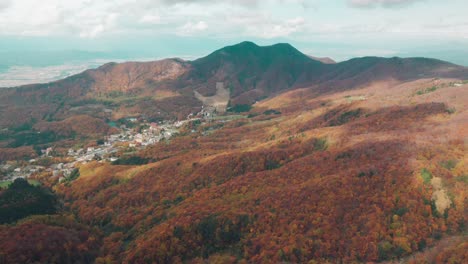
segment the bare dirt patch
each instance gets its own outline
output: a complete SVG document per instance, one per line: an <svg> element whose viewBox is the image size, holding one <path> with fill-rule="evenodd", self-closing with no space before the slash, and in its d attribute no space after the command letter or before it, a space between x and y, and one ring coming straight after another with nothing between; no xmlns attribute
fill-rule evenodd
<svg viewBox="0 0 468 264"><path fill-rule="evenodd" d="M198 92L194 90L195 96L198 100L202 101L205 106L210 106L216 108L217 113L218 112L225 112L230 98L230 93L228 89L224 88L224 83L220 82L219 81L216 85L216 93L214 96L206 97L202 95Z"/></svg>
<svg viewBox="0 0 468 264"><path fill-rule="evenodd" d="M432 195L432 200L434 200L438 212L442 214L447 209L451 206L451 201L447 194L446 190L443 188L442 183L442 179L439 177L434 177L431 179L431 183L433 187L434 191Z"/></svg>

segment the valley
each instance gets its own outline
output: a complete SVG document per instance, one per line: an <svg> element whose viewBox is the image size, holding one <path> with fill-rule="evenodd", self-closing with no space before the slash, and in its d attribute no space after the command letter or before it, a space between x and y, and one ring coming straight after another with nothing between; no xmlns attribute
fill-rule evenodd
<svg viewBox="0 0 468 264"><path fill-rule="evenodd" d="M41 149L41 155L37 158L26 161L20 162L13 160L7 160L0 169L4 176L0 180L0 186L7 186L15 180L19 178L26 179L41 174L43 178L45 174L59 182L67 180L76 168L89 162L95 161L104 162L110 162L114 164L119 164L119 157L125 157L131 154L142 150L161 141L168 141L174 136L178 135L181 129L187 129L188 126L195 124L198 126L206 124L207 122L221 124L229 120L233 120L240 117L233 115L221 116L217 116L218 111L223 114L226 110L227 100L220 106L218 105L208 104L197 114L192 113L187 116L187 119L173 122L168 121L156 123L143 120L141 122L136 118L128 118L127 121L130 126L122 125L117 129L120 133L110 135L97 141L96 144L91 144L86 148L71 148L62 153L58 152L51 147L45 149ZM63 161L59 163L53 163L52 160ZM189 133L197 133L197 131L192 129Z"/></svg>

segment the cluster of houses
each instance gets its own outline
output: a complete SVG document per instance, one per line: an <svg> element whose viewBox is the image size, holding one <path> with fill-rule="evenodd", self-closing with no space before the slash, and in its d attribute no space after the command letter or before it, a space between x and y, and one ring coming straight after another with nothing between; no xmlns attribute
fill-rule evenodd
<svg viewBox="0 0 468 264"><path fill-rule="evenodd" d="M16 165L18 164L7 163L3 165L0 165L0 171L7 176L3 179L0 179L0 183L2 181L12 181L18 178L27 178L34 173L40 172L46 170L47 168L43 166L29 164L21 166ZM32 163L33 159L29 162Z"/></svg>
<svg viewBox="0 0 468 264"><path fill-rule="evenodd" d="M141 149L165 139L168 139L177 134L179 130L185 123L204 118L213 117L209 115L207 109L202 109L201 113L188 115L187 120L180 121L159 123L141 123L143 129L139 131L122 126L120 133L111 135L105 138L103 144L93 147L75 149L70 148L65 155L73 161L66 163L53 164L47 167L35 165L36 159L30 160L28 164L11 162L0 166L0 171L3 175L3 178L0 177L0 182L5 181L11 181L17 178L29 178L32 174L44 171L48 171L54 176L59 176L61 181L70 175L78 163L82 164L97 160L101 162L113 162L118 159L117 154L122 148L132 148ZM42 150L42 157L51 157L55 154L53 147ZM134 117L130 122L139 122Z"/></svg>

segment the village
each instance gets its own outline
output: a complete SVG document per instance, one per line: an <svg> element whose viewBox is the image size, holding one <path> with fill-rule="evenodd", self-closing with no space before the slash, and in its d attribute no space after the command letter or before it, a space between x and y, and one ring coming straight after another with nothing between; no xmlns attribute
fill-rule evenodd
<svg viewBox="0 0 468 264"><path fill-rule="evenodd" d="M61 155L67 162L56 163L45 165L40 163L41 159L53 158L55 154L55 149L51 147L41 150L41 156L24 162L8 161L0 165L0 186L7 185L18 178L28 179L34 174L42 172L48 172L54 177L59 177L59 182L67 179L80 164L85 164L92 161L105 162L116 162L119 158L119 153L124 153L130 151L134 152L155 144L163 140L168 140L179 133L181 127L190 122L198 121L202 123L209 122L215 117L217 113L216 108L209 106L204 106L200 112L195 114L193 113L189 114L185 120L180 121L148 122L144 120L140 121L135 117L127 118L129 122L142 129L130 128L124 125L119 126L120 133L107 136L99 145L85 148L70 148L65 155ZM193 130L190 132L194 133L197 131Z"/></svg>
<svg viewBox="0 0 468 264"><path fill-rule="evenodd" d="M216 95L209 97L204 97L195 91L195 96L204 103L201 109L198 113L190 113L184 120L172 121L149 122L143 118L129 117L125 119L131 126L123 125L118 126L119 133L107 136L96 145L84 148L70 148L64 153L57 153L53 147L49 147L41 150L41 155L37 158L26 161L7 161L0 165L0 186L6 186L18 178L22 178L27 179L36 174L44 172L48 172L53 177L58 177L60 182L74 176L74 172L79 165L93 161L114 163L118 161L122 153L136 152L164 140L168 140L179 133L180 129L186 124L192 122L199 122L199 124L209 123L214 121L223 123L236 116L217 115L223 114L227 111L230 93L225 87L224 82L216 82ZM51 160L59 155L62 162L42 162L45 160ZM206 135L207 131L203 131L201 135ZM190 133L196 133L196 130L191 130Z"/></svg>

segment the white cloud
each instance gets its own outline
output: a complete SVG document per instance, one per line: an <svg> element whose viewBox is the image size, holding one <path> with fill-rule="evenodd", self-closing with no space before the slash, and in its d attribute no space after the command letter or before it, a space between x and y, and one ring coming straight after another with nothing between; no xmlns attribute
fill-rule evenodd
<svg viewBox="0 0 468 264"><path fill-rule="evenodd" d="M270 14L265 12L261 13L252 11L248 12L241 12L222 15L224 19L223 25L225 25L227 31L232 32L233 35L243 35L251 37L269 39L289 36L294 33L299 32L306 28L306 20L300 16L292 18L280 19L274 17Z"/></svg>
<svg viewBox="0 0 468 264"><path fill-rule="evenodd" d="M110 4L94 4L87 0L68 1L52 0L34 1L36 0L18 0L13 2L8 8L6 8L0 17L0 34L13 35L21 34L22 35L34 35L75 34L84 37L94 37L103 32L110 29L115 25L118 14L109 9Z"/></svg>
<svg viewBox="0 0 468 264"><path fill-rule="evenodd" d="M393 7L407 5L420 1L422 0L348 0L348 2L352 7L363 8L372 8L378 6L389 7Z"/></svg>
<svg viewBox="0 0 468 264"><path fill-rule="evenodd" d="M208 0L141 0L137 2L133 0L96 1L87 0L0 0L0 35L70 35L85 38L94 38L107 34L135 32L143 31L153 34L161 33L166 34L191 35L195 32L215 33L223 33L229 28L232 34L252 31L251 27L235 28L231 25L219 22L220 14L226 13L243 12L261 13L263 8L268 9L272 5L295 6L305 6L305 0L269 0L265 1L253 0L226 0L222 1ZM296 31L298 25L294 25L294 21L290 22L280 22L271 20L272 24L263 24L262 37L284 36ZM217 28L210 28L210 32L206 31L209 24L216 24ZM151 27L151 25L164 25L164 27ZM194 21L185 24L184 21Z"/></svg>
<svg viewBox="0 0 468 264"><path fill-rule="evenodd" d="M442 38L446 36L462 38L466 37L466 28L463 23L467 21L465 14L457 9L453 11L429 12L437 9L427 9L416 14L410 9L399 10L398 14L390 10L379 10L378 14L374 12L357 12L345 6L338 10L330 9L336 4L325 4L323 0L226 0L222 1L208 0L119 0L105 1L83 0L0 0L0 36L5 35L77 36L84 38L97 38L120 34L127 36L131 34L142 36L172 35L223 38L262 38L266 39L279 38L306 38L310 41L316 40L314 34L334 37L339 35L343 38L361 34L372 34L376 37L391 33L406 35L413 33ZM417 2L419 0L341 0L350 6L362 8L401 6ZM461 17L457 22L450 23L451 27L446 27L445 31L434 26L426 27L428 20L438 24L437 17ZM423 9L428 5L419 5ZM462 0L456 0L461 5Z"/></svg>
<svg viewBox="0 0 468 264"><path fill-rule="evenodd" d="M144 15L139 21L140 23L153 24L159 24L163 21L161 21L161 17L159 15L149 14L148 15Z"/></svg>
<svg viewBox="0 0 468 264"><path fill-rule="evenodd" d="M11 4L11 0L0 0L0 12L5 9L8 8Z"/></svg>
<svg viewBox="0 0 468 264"><path fill-rule="evenodd" d="M237 5L246 6L250 7L258 5L260 1L258 0L226 0L222 1L218 0L163 0L162 2L165 4L169 5L184 4L202 4L209 3L210 5L215 4L226 4Z"/></svg>
<svg viewBox="0 0 468 264"><path fill-rule="evenodd" d="M195 23L194 23L190 21L178 28L177 33L178 35L185 36L190 36L200 32L204 31L208 29L208 24L204 21L199 21Z"/></svg>
<svg viewBox="0 0 468 264"><path fill-rule="evenodd" d="M265 38L271 38L284 37L288 36L293 33L301 30L305 24L305 19L301 17L295 17L297 18L290 19L283 22L284 23L277 24L271 25L273 26L265 25L261 31L256 33Z"/></svg>
<svg viewBox="0 0 468 264"><path fill-rule="evenodd" d="M117 24L117 19L119 15L115 13L111 13L104 16L95 17L76 27L79 31L79 36L83 38L94 38L106 31L112 30Z"/></svg>

